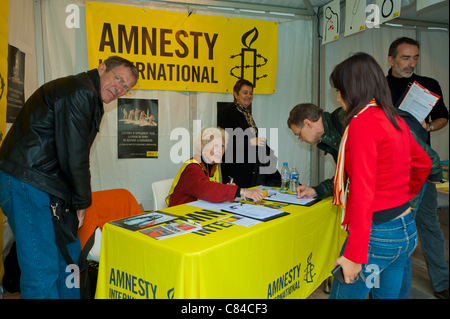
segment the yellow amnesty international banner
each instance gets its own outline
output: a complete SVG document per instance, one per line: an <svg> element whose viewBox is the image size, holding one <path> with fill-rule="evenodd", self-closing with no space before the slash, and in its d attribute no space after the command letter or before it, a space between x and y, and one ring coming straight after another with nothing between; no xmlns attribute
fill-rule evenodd
<svg viewBox="0 0 450 319"><path fill-rule="evenodd" d="M133 62L139 71L139 79L135 89L193 91L231 93L236 80L243 78L252 82L255 87L254 94L274 94L276 89L277 40L278 22L202 15L147 9L136 7L86 1L86 25L90 68L96 68L100 62L112 55L118 55Z"/></svg>
<svg viewBox="0 0 450 319"><path fill-rule="evenodd" d="M306 298L319 287L326 278L330 276L334 261L339 257L339 253L346 236L340 227L341 213L340 209L332 204L330 198L307 207L264 201L264 206L282 210L289 213L289 215L247 227L230 223L232 214L221 211L215 211L184 205L164 209L161 211L178 215L202 225L202 230L162 240L152 238L139 231L133 231L107 223L103 230L96 298L104 299L177 299L196 298L219 299L269 299Z"/></svg>
<svg viewBox="0 0 450 319"><path fill-rule="evenodd" d="M1 5L0 16L0 146L6 133L6 110L7 100L6 102L8 63L7 64L8 52L8 27L9 5L9 0L0 0ZM0 226L0 282L2 281L4 273L3 260L2 251L3 253L3 227L4 226ZM0 208L0 221L3 225L3 215Z"/></svg>

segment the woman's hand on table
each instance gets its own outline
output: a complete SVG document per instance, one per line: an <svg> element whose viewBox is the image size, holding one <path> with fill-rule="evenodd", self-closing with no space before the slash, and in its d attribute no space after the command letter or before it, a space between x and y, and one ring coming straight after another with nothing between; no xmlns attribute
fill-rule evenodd
<svg viewBox="0 0 450 319"><path fill-rule="evenodd" d="M246 189L242 188L240 194L243 197L247 199L251 199L256 203L257 203L261 202L264 198L264 193L257 189Z"/></svg>

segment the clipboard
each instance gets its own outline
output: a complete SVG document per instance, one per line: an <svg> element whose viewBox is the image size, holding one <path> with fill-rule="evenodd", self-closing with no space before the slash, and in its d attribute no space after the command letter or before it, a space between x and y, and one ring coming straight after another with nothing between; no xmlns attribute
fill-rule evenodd
<svg viewBox="0 0 450 319"><path fill-rule="evenodd" d="M289 204L302 206L307 207L309 207L322 200L320 199L297 199L295 195L289 194L276 193L268 196L269 197L264 198L265 201L270 201L281 202Z"/></svg>
<svg viewBox="0 0 450 319"><path fill-rule="evenodd" d="M221 211L234 214L243 216L265 222L271 220L288 215L289 213L262 206L249 204L237 203L238 204L232 205L228 208L221 209Z"/></svg>
<svg viewBox="0 0 450 319"><path fill-rule="evenodd" d="M411 114L420 122L425 120L440 98L440 96L427 89L421 85L417 81L413 81L415 82L409 84L402 96L397 103L399 109L407 112Z"/></svg>

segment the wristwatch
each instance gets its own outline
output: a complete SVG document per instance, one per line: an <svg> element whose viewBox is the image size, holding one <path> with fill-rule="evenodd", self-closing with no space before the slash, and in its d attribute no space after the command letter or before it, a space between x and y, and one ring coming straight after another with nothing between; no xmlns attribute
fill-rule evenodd
<svg viewBox="0 0 450 319"><path fill-rule="evenodd" d="M434 128L432 124L430 122L429 125L430 131L429 129L430 132L434 130Z"/></svg>

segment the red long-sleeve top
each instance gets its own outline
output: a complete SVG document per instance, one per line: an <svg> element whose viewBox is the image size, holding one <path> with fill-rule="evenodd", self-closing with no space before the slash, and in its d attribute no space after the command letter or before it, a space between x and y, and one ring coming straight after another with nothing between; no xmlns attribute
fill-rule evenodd
<svg viewBox="0 0 450 319"><path fill-rule="evenodd" d="M195 201L199 199L211 202L217 202L234 201L236 192L238 187L237 185L224 184L210 180L206 172L206 168L202 168L198 163L192 163L187 165L182 173L173 193L170 197L169 202L169 206L174 206ZM219 167L216 163L212 169L211 174Z"/></svg>
<svg viewBox="0 0 450 319"><path fill-rule="evenodd" d="M344 256L353 262L363 264L368 262L368 248L373 212L394 208L404 204L419 192L428 175L431 168L431 160L424 150L415 141L406 123L401 118L396 119L402 131L395 129L388 119L384 111L377 107L372 106L352 120L349 127L347 143L345 149L345 169L350 182L346 213L343 225L348 224L349 234Z"/></svg>

